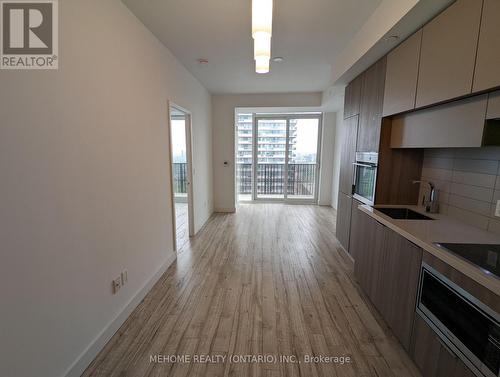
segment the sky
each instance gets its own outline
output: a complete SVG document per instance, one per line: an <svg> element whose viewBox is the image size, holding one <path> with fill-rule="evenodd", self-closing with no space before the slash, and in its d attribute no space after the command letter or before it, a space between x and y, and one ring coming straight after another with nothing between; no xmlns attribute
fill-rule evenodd
<svg viewBox="0 0 500 377"><path fill-rule="evenodd" d="M316 153L317 149L318 137L318 119L299 119L297 123L297 133L296 154L311 154Z"/></svg>
<svg viewBox="0 0 500 377"><path fill-rule="evenodd" d="M173 158L174 162L186 162L186 149L185 126L185 120L172 120L171 124L172 140Z"/></svg>

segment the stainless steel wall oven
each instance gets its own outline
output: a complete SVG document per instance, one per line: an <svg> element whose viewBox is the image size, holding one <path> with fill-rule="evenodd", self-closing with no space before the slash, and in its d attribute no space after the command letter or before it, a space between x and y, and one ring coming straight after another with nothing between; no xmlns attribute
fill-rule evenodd
<svg viewBox="0 0 500 377"><path fill-rule="evenodd" d="M373 205L375 200L375 189L377 176L378 158L378 153L372 152L356 152L356 162L353 163L354 167L353 197L358 200L366 204Z"/></svg>

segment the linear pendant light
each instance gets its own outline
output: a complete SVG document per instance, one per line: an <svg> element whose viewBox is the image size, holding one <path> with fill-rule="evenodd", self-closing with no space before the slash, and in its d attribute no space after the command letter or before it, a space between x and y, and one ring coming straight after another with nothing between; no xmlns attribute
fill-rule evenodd
<svg viewBox="0 0 500 377"><path fill-rule="evenodd" d="M273 0L252 0L252 36L254 40L254 56L256 67L256 73L269 73L269 63L271 55L272 16L273 10Z"/></svg>

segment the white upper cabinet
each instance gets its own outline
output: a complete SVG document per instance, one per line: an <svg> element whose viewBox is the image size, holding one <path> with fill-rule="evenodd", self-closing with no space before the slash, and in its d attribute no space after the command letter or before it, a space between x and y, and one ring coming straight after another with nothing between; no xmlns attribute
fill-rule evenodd
<svg viewBox="0 0 500 377"><path fill-rule="evenodd" d="M481 17L483 0L458 0L440 14L423 28L420 62L416 100L416 108L421 107L445 101L471 93Z"/></svg>
<svg viewBox="0 0 500 377"><path fill-rule="evenodd" d="M500 0L484 0L480 33L473 87L474 92L485 90L500 86Z"/></svg>
<svg viewBox="0 0 500 377"><path fill-rule="evenodd" d="M386 72L385 87L383 109L383 116L395 114L414 109L415 105L420 51L422 34L422 30L419 30L387 55Z"/></svg>

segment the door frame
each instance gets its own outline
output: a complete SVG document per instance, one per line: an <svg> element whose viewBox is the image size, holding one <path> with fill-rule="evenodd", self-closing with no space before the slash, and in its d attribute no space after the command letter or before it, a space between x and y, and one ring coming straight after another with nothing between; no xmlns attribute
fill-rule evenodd
<svg viewBox="0 0 500 377"><path fill-rule="evenodd" d="M190 111L178 105L169 99L167 105L167 109L168 120L167 124L169 152L168 156L169 162L169 175L170 195L172 210L172 232L174 248L174 251L177 252L177 240L176 217L174 191L173 168L173 157L172 138L171 134L172 128L172 109L174 109L185 114L186 153L187 173L187 193L188 215L188 229L189 237L195 236L194 223L193 172L192 160L192 144L192 115Z"/></svg>
<svg viewBox="0 0 500 377"><path fill-rule="evenodd" d="M252 116L253 127L252 136L252 176L253 180L252 185L252 201L259 202L283 202L287 204L317 204L318 200L320 177L321 152L322 132L322 127L323 113L304 114L282 113L254 113ZM288 162L289 140L289 127L291 119L318 119L317 155L315 174L315 190L313 199L292 199L288 198ZM286 134L285 157L285 173L286 175L283 199L279 198L257 198L257 168L258 146L257 137L258 139L258 128L257 124L259 119L265 119L286 120Z"/></svg>

